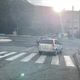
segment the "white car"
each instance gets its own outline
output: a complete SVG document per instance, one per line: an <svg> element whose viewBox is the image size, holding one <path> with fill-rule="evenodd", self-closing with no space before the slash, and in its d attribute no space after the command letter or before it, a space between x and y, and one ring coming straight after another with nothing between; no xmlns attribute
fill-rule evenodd
<svg viewBox="0 0 80 80"><path fill-rule="evenodd" d="M42 39L38 41L38 49L40 54L44 52L48 52L49 54L53 54L52 53L56 55L56 54L61 53L62 53L62 44L56 39Z"/></svg>

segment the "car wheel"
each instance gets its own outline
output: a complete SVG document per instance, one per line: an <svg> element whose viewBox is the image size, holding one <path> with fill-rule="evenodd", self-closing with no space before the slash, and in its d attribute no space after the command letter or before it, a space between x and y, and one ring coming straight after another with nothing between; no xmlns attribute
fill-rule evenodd
<svg viewBox="0 0 80 80"><path fill-rule="evenodd" d="M57 55L57 51L55 51L54 55L56 56Z"/></svg>
<svg viewBox="0 0 80 80"><path fill-rule="evenodd" d="M60 53L61 55L62 51L61 49L59 53Z"/></svg>
<svg viewBox="0 0 80 80"><path fill-rule="evenodd" d="M42 52L43 51L39 51L40 56Z"/></svg>

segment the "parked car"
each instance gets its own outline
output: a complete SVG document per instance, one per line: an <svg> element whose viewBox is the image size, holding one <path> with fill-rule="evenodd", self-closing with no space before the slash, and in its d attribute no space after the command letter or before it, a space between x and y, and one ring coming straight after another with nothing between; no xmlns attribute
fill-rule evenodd
<svg viewBox="0 0 80 80"><path fill-rule="evenodd" d="M48 38L49 39L41 39L37 42L38 46L39 54L42 54L44 52L50 54L55 54L55 55L59 53L62 53L62 44L60 43L61 42L56 39L52 39Z"/></svg>

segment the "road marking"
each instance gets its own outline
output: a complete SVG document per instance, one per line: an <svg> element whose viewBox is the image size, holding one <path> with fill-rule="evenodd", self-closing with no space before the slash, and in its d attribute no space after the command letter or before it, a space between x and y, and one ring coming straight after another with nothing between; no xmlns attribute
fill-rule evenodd
<svg viewBox="0 0 80 80"><path fill-rule="evenodd" d="M16 52L12 52L7 54L6 54L2 56L0 56L0 58L2 58L12 55L18 53Z"/></svg>
<svg viewBox="0 0 80 80"><path fill-rule="evenodd" d="M57 56L53 56L52 59L51 64L54 65L59 65L59 59L58 54Z"/></svg>
<svg viewBox="0 0 80 80"><path fill-rule="evenodd" d="M34 63L44 63L45 60L47 56L43 55L41 55L37 61Z"/></svg>
<svg viewBox="0 0 80 80"><path fill-rule="evenodd" d="M0 54L4 54L8 52L7 51L4 51L0 52Z"/></svg>
<svg viewBox="0 0 80 80"><path fill-rule="evenodd" d="M20 61L25 62L26 62L30 61L33 57L37 55L37 53L33 53L29 55Z"/></svg>
<svg viewBox="0 0 80 80"><path fill-rule="evenodd" d="M66 66L70 66L74 67L75 66L72 61L70 56L64 56L65 61L66 65Z"/></svg>
<svg viewBox="0 0 80 80"><path fill-rule="evenodd" d="M9 39L0 39L0 42L11 42L13 40Z"/></svg>
<svg viewBox="0 0 80 80"><path fill-rule="evenodd" d="M7 59L5 60L11 61L16 59L22 56L23 55L27 54L28 53L22 53L18 54Z"/></svg>

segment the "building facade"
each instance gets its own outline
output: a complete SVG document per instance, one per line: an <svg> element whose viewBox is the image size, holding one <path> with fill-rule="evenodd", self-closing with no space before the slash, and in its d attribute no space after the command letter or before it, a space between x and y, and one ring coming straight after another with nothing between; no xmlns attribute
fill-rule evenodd
<svg viewBox="0 0 80 80"><path fill-rule="evenodd" d="M61 14L62 22L63 24L64 32L66 32L70 35L68 36L76 37L74 36L79 36L80 28L80 11L63 11Z"/></svg>

